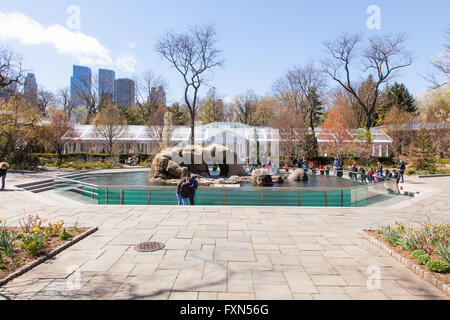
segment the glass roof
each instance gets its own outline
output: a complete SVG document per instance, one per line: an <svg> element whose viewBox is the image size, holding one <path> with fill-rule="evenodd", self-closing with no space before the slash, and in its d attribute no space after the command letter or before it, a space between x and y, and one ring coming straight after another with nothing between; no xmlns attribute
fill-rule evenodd
<svg viewBox="0 0 450 320"><path fill-rule="evenodd" d="M231 138L237 142L248 141L255 141L255 138L262 142L266 141L278 141L280 137L278 130L268 127L254 127L239 123L228 123L217 122L206 125L195 127L195 136L196 144L208 143L215 142L220 143L226 135L228 141ZM117 129L119 133L117 141L144 143L159 139L162 136L163 128L157 126L153 127L141 126L124 126ZM96 134L93 126L89 125L75 125L75 140L95 141L104 140ZM184 126L174 128L172 135L171 140L177 143L180 143L189 141L191 131L190 127ZM371 130L375 143L391 143L392 139L382 129L376 128ZM319 142L333 141L333 134L323 133L320 127L315 129L316 136ZM348 130L349 135L355 137L358 132L362 132L362 128L355 130Z"/></svg>

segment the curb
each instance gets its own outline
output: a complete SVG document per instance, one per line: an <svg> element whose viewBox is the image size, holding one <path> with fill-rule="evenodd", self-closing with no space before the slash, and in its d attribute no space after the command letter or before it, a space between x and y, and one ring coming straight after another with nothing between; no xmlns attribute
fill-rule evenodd
<svg viewBox="0 0 450 320"><path fill-rule="evenodd" d="M422 279L426 281L439 289L446 294L450 296L450 285L436 278L431 272L424 270L417 265L416 262L410 259L403 257L390 248L385 244L377 239L373 237L363 230L359 232L363 238L384 251L401 263L408 269L412 271Z"/></svg>
<svg viewBox="0 0 450 320"><path fill-rule="evenodd" d="M438 174L434 175L424 175L418 177L420 178L428 178L443 177L450 177L450 174Z"/></svg>
<svg viewBox="0 0 450 320"><path fill-rule="evenodd" d="M66 249L87 237L92 234L98 231L98 227L90 229L79 235L70 241L57 248L48 254L26 265L4 279L0 280L0 287L1 287L12 280L16 278L29 271L35 267L52 258Z"/></svg>

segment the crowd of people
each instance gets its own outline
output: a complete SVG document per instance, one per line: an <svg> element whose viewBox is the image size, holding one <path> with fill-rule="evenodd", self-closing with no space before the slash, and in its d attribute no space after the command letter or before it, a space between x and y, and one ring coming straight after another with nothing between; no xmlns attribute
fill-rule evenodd
<svg viewBox="0 0 450 320"><path fill-rule="evenodd" d="M389 168L383 169L383 164L380 162L377 163L377 169L371 168L366 169L366 168L362 166L358 167L356 162L348 168L349 178L354 181L369 184L373 184L389 180L394 180L396 183L396 192L399 193L399 184L404 182L404 176L406 172L406 165L404 159L399 162L398 168L390 170ZM314 162L308 162L305 157L298 157L293 160L294 169L303 169L307 173L314 175L318 174L323 175L330 175L330 167L325 167L321 165L317 168ZM336 156L333 162L333 171L335 176L342 178L344 175L344 159L340 156ZM289 163L283 166L286 171L290 169Z"/></svg>

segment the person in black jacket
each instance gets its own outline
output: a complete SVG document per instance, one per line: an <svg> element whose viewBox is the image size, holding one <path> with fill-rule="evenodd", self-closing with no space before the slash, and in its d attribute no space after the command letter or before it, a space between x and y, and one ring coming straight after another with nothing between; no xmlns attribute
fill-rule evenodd
<svg viewBox="0 0 450 320"><path fill-rule="evenodd" d="M404 183L404 175L406 171L406 166L404 160L401 160L400 163L399 167L398 170L399 168L399 172L401 179L401 183Z"/></svg>
<svg viewBox="0 0 450 320"><path fill-rule="evenodd" d="M5 182L8 168L8 164L6 163L2 163L0 166L0 173L2 184L1 191L5 190Z"/></svg>
<svg viewBox="0 0 450 320"><path fill-rule="evenodd" d="M191 191L189 199L190 199L190 203L191 205L195 205L195 195L196 191L198 188L198 182L195 177L196 176L192 176L189 181L191 185Z"/></svg>
<svg viewBox="0 0 450 320"><path fill-rule="evenodd" d="M179 194L181 195L182 201L182 205L189 205L189 201L192 191L192 186L189 180L189 177L184 177L183 179L182 177L181 183L179 186Z"/></svg>

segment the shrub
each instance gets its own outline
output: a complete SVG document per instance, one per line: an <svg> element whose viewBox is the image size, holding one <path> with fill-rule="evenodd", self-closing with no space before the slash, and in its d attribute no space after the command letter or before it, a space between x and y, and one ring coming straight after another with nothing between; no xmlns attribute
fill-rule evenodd
<svg viewBox="0 0 450 320"><path fill-rule="evenodd" d="M425 252L422 250L415 250L412 254L413 258L417 260L419 256L425 255Z"/></svg>
<svg viewBox="0 0 450 320"><path fill-rule="evenodd" d="M436 253L449 263L450 263L450 246L447 244L442 243L438 243L435 247L436 249Z"/></svg>
<svg viewBox="0 0 450 320"><path fill-rule="evenodd" d="M426 267L430 270L435 272L442 273L446 272L450 269L450 265L448 262L437 260L430 260L426 263Z"/></svg>
<svg viewBox="0 0 450 320"><path fill-rule="evenodd" d="M33 229L37 228L41 229L42 225L45 221L37 215L34 216L30 215L26 218L28 219L23 219L19 221L19 223L21 227L23 233L28 234L32 233Z"/></svg>
<svg viewBox="0 0 450 320"><path fill-rule="evenodd" d="M425 254L420 256L415 260L420 264L423 265L426 265L430 259L431 258L427 255Z"/></svg>

